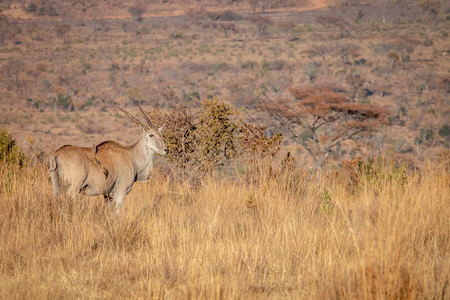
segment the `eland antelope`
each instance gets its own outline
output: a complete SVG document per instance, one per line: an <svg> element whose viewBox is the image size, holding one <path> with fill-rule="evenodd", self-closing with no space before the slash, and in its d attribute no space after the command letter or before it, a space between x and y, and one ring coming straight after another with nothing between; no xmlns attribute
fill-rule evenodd
<svg viewBox="0 0 450 300"><path fill-rule="evenodd" d="M103 195L106 201L115 200L117 214L126 196L131 190L135 181L147 181L153 168L153 160L154 154L164 155L168 154L168 149L162 137L162 127L157 129L139 105L140 110L146 120L147 126L124 109L118 108L141 128L142 135L134 144L127 146L115 141L106 141L92 147L81 147L66 145L55 151L50 160L50 172L55 197L57 196L60 186L60 181L68 185L68 194L75 198L78 193L90 196Z"/></svg>

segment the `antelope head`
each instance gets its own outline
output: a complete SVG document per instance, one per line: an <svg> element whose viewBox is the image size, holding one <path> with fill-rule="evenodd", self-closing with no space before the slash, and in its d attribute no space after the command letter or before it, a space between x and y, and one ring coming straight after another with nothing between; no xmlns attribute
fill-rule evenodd
<svg viewBox="0 0 450 300"><path fill-rule="evenodd" d="M138 106L143 116L146 121L147 125L144 124L139 120L125 110L119 107L118 108L123 112L134 122L140 127L143 141L146 147L156 153L160 155L165 155L169 153L169 151L163 139L162 132L164 125L162 127L158 128L154 125L150 118L143 110L139 104Z"/></svg>

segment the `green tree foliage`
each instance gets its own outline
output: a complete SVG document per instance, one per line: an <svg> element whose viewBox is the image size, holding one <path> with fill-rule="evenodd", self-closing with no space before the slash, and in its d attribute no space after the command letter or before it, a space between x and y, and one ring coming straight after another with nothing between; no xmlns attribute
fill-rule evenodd
<svg viewBox="0 0 450 300"><path fill-rule="evenodd" d="M196 133L198 136L197 148L199 159L202 163L202 169L208 171L212 169L216 166L222 164L223 159L227 159L235 157L237 153L236 142L236 132L238 128L237 124L232 120L237 114L236 109L222 101L217 99L213 99L211 100L205 100L202 104L202 108L200 112L198 125L196 129Z"/></svg>
<svg viewBox="0 0 450 300"><path fill-rule="evenodd" d="M16 142L6 129L0 129L0 162L12 165L17 165L21 167L25 164L25 160L26 158L24 154L16 143Z"/></svg>
<svg viewBox="0 0 450 300"><path fill-rule="evenodd" d="M194 109L189 109L185 107L180 107L167 111L159 111L153 114L153 118L160 124L165 123L164 136L169 149L168 160L173 163L180 169L189 173L199 179L209 172L222 165L228 160L246 154L253 156L258 155L262 157L269 155L274 156L279 151L281 144L281 135L275 135L269 138L264 135L265 128L245 123L239 116L239 111L222 99L214 98L200 101L200 105Z"/></svg>

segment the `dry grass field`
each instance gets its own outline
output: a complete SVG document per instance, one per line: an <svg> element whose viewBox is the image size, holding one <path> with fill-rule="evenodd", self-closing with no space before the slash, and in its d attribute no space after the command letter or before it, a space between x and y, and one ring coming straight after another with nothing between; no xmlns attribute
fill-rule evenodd
<svg viewBox="0 0 450 300"><path fill-rule="evenodd" d="M0 176L0 298L5 299L69 298L174 298L215 299L245 298L362 299L448 299L450 235L449 215L450 181L448 159L445 163L427 162L414 172L379 160L374 171L353 175L354 182L350 185L347 173L327 173L318 178L298 169L269 177L263 174L255 184L248 184L244 179L232 181L211 176L198 190L189 190L186 186L169 183L165 176L156 174L149 182L137 184L127 199L119 217L104 208L101 198L84 198L74 201L66 198L52 199L47 170L41 167L31 167L20 170L2 165Z"/></svg>

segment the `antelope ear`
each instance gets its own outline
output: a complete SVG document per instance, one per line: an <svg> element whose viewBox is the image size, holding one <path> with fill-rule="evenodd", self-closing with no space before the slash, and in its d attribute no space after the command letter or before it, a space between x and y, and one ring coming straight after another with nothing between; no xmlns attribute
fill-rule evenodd
<svg viewBox="0 0 450 300"><path fill-rule="evenodd" d="M158 130L161 134L162 133L164 128L165 128L166 124L165 124L161 126Z"/></svg>

